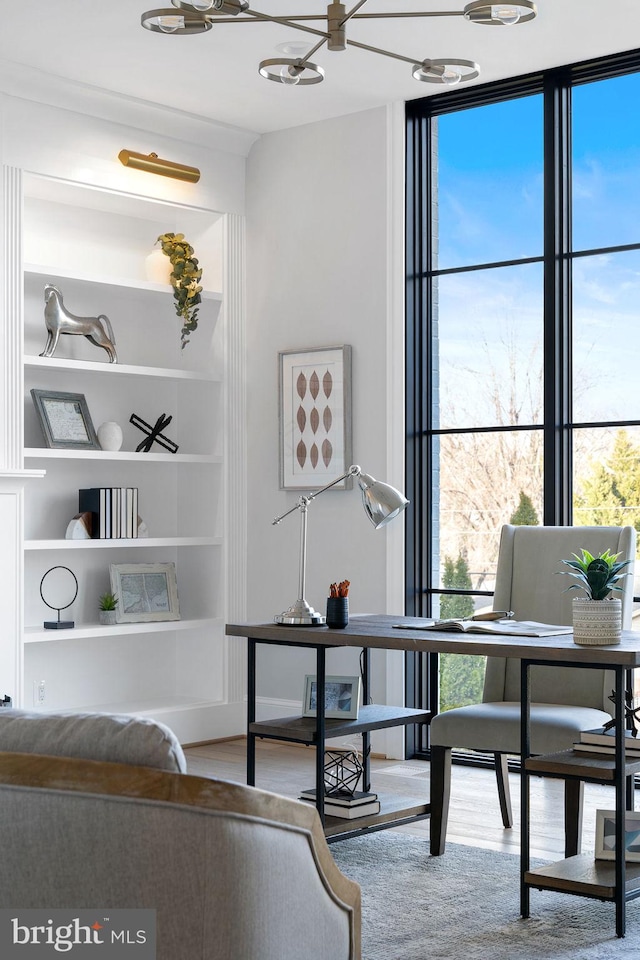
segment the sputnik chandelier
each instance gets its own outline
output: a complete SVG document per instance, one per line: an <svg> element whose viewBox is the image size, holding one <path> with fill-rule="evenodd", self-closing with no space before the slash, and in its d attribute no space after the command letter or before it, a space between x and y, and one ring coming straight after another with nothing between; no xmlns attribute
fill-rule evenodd
<svg viewBox="0 0 640 960"><path fill-rule="evenodd" d="M325 75L323 68L310 59L326 44L329 51L344 51L349 45L412 65L412 77L422 82L450 85L473 80L479 76L480 68L474 61L457 59L415 59L347 38L346 27L350 20L435 17L461 17L472 23L503 27L533 20L538 12L533 0L519 0L515 2L491 3L478 0L467 3L461 11L400 12L376 13L359 12L368 0L358 0L349 12L344 3L334 2L328 5L326 15L276 16L265 14L252 9L248 0L172 0L173 8L149 10L141 16L142 26L151 31L177 35L193 35L206 32L222 23L270 22L289 27L319 39L309 49L309 44L288 44L286 52L300 54L292 58L275 58L263 60L259 65L259 74L266 79L289 85L307 85L320 83ZM317 29L308 22L326 20L326 29Z"/></svg>

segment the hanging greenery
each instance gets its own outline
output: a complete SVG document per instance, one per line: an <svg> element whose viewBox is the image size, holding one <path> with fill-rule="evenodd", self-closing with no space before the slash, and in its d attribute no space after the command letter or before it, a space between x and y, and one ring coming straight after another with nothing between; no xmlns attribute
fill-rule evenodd
<svg viewBox="0 0 640 960"><path fill-rule="evenodd" d="M201 302L202 287L199 283L202 276L202 270L191 246L185 239L183 234L165 233L157 238L165 255L169 257L172 267L170 281L173 287L176 314L184 320L181 332L181 350L186 346L192 333L197 329L198 315L198 306Z"/></svg>

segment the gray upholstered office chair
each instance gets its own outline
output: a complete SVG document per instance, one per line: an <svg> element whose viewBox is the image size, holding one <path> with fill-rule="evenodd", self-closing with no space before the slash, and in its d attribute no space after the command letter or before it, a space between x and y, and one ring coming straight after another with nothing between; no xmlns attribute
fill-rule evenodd
<svg viewBox="0 0 640 960"><path fill-rule="evenodd" d="M516 619L571 625L574 591L566 592L568 580L555 574L562 569L560 561L585 548L596 556L608 548L622 559L635 559L636 532L633 527L552 527L504 525L501 534L493 609L513 611ZM431 724L431 854L438 855L444 853L450 791L452 748L463 748L494 754L502 819L505 827L513 826L506 758L520 753L520 668L517 659L487 658L482 703L453 709L436 716ZM612 674L604 670L539 666L531 669L531 750L535 755L570 749L582 730L600 727L611 718L613 707L608 697L614 685ZM582 809L582 781L565 781L565 856L579 853ZM624 630L631 627L633 588L633 562L627 569L631 573L621 581L622 623Z"/></svg>

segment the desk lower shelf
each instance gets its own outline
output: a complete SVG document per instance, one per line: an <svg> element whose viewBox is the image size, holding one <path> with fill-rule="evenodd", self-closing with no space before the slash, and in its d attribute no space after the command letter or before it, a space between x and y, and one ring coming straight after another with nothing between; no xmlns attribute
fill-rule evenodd
<svg viewBox="0 0 640 960"><path fill-rule="evenodd" d="M533 887L612 901L615 899L615 861L595 860L593 855L581 854L524 873L525 883ZM640 896L640 864L626 862L625 900L630 900Z"/></svg>
<svg viewBox="0 0 640 960"><path fill-rule="evenodd" d="M609 753L582 753L572 750L528 758L525 762L526 770L532 774L560 778L576 778L592 782L615 783L615 758ZM625 776L640 773L640 759L628 759L625 763Z"/></svg>
<svg viewBox="0 0 640 960"><path fill-rule="evenodd" d="M343 839L361 832L372 832L405 823L427 818L430 810L430 804L417 802L414 798L408 798L395 795L377 794L381 807L380 813L353 819L343 819L326 815L324 829L326 838L330 842Z"/></svg>
<svg viewBox="0 0 640 960"><path fill-rule="evenodd" d="M395 726L429 722L432 715L429 711L375 704L370 704L360 707L358 718L350 720L330 719L325 720L325 740ZM295 716L264 721L257 721L250 724L249 733L259 737L290 741L308 744L317 744L316 717L307 717Z"/></svg>

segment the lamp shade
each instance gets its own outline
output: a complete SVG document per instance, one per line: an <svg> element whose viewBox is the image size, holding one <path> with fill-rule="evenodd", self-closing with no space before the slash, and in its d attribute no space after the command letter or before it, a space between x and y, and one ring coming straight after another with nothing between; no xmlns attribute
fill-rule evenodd
<svg viewBox="0 0 640 960"><path fill-rule="evenodd" d="M400 491L385 483L376 480L369 475L362 473L358 477L358 481L362 494L364 509L375 528L377 529L390 521L406 508L409 502Z"/></svg>

